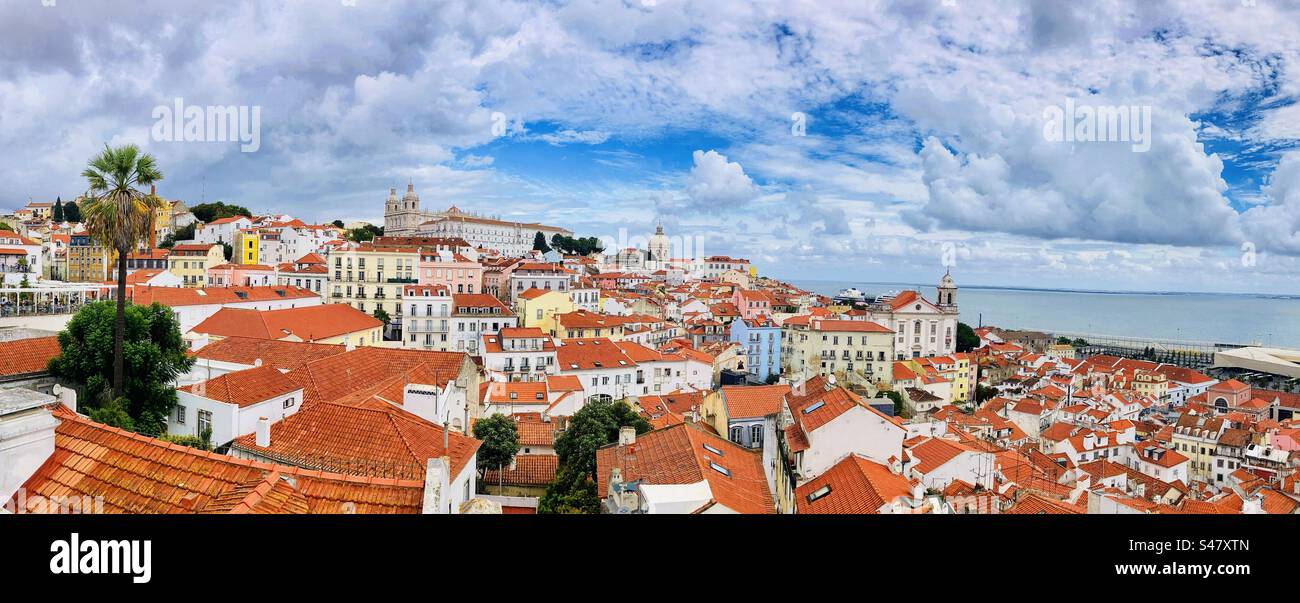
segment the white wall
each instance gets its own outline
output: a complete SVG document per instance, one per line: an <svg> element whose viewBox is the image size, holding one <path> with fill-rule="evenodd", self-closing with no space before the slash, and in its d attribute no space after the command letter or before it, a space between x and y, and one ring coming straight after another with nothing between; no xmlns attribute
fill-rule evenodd
<svg viewBox="0 0 1300 603"><path fill-rule="evenodd" d="M807 434L810 448L803 453L800 471L801 482L813 479L823 473L848 454L855 453L882 464L888 465L890 457L901 458L902 445L907 430L864 408L855 406L830 422Z"/></svg>

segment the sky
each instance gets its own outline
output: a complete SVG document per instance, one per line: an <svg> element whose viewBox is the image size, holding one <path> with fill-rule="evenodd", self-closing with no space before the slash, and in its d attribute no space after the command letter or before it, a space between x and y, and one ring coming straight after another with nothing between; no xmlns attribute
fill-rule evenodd
<svg viewBox="0 0 1300 603"><path fill-rule="evenodd" d="M165 177L157 192L191 204L218 200L317 222L366 220L381 224L387 188L413 184L425 209L459 208L492 216L564 226L577 234L633 243L659 225L691 250L750 258L763 274L789 279L934 282L949 268L958 284L1300 294L1300 71L1300 0L1154 0L1071 3L1046 0L784 1L612 0L514 2L502 0L187 1L0 0L0 183L0 208L76 196L86 188L79 172L103 145L138 144L156 157ZM204 128L195 141L162 124L177 105L210 119L209 107L243 107L257 143ZM1078 127L1106 111L1130 117L1128 130Z"/></svg>

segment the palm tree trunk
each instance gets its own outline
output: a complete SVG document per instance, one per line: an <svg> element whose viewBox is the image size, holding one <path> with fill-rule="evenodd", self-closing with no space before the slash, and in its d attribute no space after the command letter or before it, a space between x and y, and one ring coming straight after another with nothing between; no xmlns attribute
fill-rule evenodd
<svg viewBox="0 0 1300 603"><path fill-rule="evenodd" d="M118 250L117 266L117 290L113 366L113 398L117 399L123 395L123 376L124 370L123 343L125 335L125 320L126 270L128 250Z"/></svg>

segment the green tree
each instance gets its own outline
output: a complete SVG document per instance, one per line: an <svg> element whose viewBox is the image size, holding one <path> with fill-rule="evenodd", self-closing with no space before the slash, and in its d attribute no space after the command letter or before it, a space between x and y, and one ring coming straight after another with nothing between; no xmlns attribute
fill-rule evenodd
<svg viewBox="0 0 1300 603"><path fill-rule="evenodd" d="M52 221L61 223L65 220L63 204L60 197L57 197L52 213Z"/></svg>
<svg viewBox="0 0 1300 603"><path fill-rule="evenodd" d="M604 249L597 237L575 238L556 233L551 240L551 247L562 253L586 256L603 251Z"/></svg>
<svg viewBox="0 0 1300 603"><path fill-rule="evenodd" d="M891 390L882 390L877 393L877 398L889 398L893 403L893 412L894 416L901 416L903 413L903 400L902 396L899 392Z"/></svg>
<svg viewBox="0 0 1300 603"><path fill-rule="evenodd" d="M959 322L957 327L956 348L956 352L968 352L979 347L980 343L980 338L969 325Z"/></svg>
<svg viewBox="0 0 1300 603"><path fill-rule="evenodd" d="M390 325L391 320L391 316L381 307L376 307L372 314L375 318L379 320L386 326Z"/></svg>
<svg viewBox="0 0 1300 603"><path fill-rule="evenodd" d="M485 479L487 471L494 468L499 469L511 464L520 445L516 422L509 416L497 414L487 418L476 421L473 428L473 436L482 442L477 454L477 458L480 480Z"/></svg>
<svg viewBox="0 0 1300 603"><path fill-rule="evenodd" d="M123 413L132 421L128 427L116 417L113 424L151 435L165 433L166 419L176 404L175 380L193 366L194 360L186 354L186 344L181 337L179 322L170 308L156 303L150 306L128 305L124 314L124 336L122 340L126 379L123 385L124 396L111 396L111 388L115 359L110 350L114 347L117 318L113 302L88 303L69 322L65 330L59 333L60 354L51 360L48 367L50 374L78 387L92 416L119 417Z"/></svg>
<svg viewBox="0 0 1300 603"><path fill-rule="evenodd" d="M221 244L223 248L223 254L226 261L229 262L233 257L234 251L233 246L229 243L222 242Z"/></svg>
<svg viewBox="0 0 1300 603"><path fill-rule="evenodd" d="M345 223L341 220L337 220L336 218L331 224L336 227L341 229L345 228Z"/></svg>
<svg viewBox="0 0 1300 603"><path fill-rule="evenodd" d="M86 225L90 236L101 245L116 252L117 259L116 322L113 346L113 399L123 395L123 342L125 325L126 269L128 255L141 244L148 241L156 213L163 208L163 201L155 195L143 192L135 187L147 187L163 179L154 158L133 144L116 148L105 147L104 151L90 161L88 166L82 173L89 185L85 201Z"/></svg>
<svg viewBox="0 0 1300 603"><path fill-rule="evenodd" d="M977 385L976 388L976 400L977 404L982 404L986 401L991 399L997 396L998 390L992 387Z"/></svg>
<svg viewBox="0 0 1300 603"><path fill-rule="evenodd" d="M201 222L207 223L218 219L239 216L252 217L251 212L245 207L226 203L218 201L196 205L190 208L190 212Z"/></svg>
<svg viewBox="0 0 1300 603"><path fill-rule="evenodd" d="M173 248L177 241L185 241L194 239L197 223L191 223L178 229L173 233L169 233L165 236L163 241L159 245L160 248Z"/></svg>
<svg viewBox="0 0 1300 603"><path fill-rule="evenodd" d="M596 491L596 449L617 441L619 429L625 426L634 427L639 434L650 430L650 424L624 401L596 400L589 402L571 417L569 424L556 439L556 450L559 460L556 478L539 501L538 513L599 513L599 496Z"/></svg>
<svg viewBox="0 0 1300 603"><path fill-rule="evenodd" d="M83 221L80 207L78 203L74 201L71 201L64 204L64 221L72 223L78 223Z"/></svg>
<svg viewBox="0 0 1300 603"><path fill-rule="evenodd" d="M1089 345L1085 339L1077 338L1073 340L1072 344L1077 347L1084 347Z"/></svg>
<svg viewBox="0 0 1300 603"><path fill-rule="evenodd" d="M1071 339L1067 337L1063 336L1059 336L1056 341L1057 344L1064 345L1071 345Z"/></svg>
<svg viewBox="0 0 1300 603"><path fill-rule="evenodd" d="M349 230L346 235L349 241L360 242L371 241L377 236L383 236L383 227L379 227L368 223L361 227Z"/></svg>
<svg viewBox="0 0 1300 603"><path fill-rule="evenodd" d="M551 251L551 247L547 243L546 239L542 232L539 231L535 234L533 246L533 250L545 253Z"/></svg>
<svg viewBox="0 0 1300 603"><path fill-rule="evenodd" d="M88 416L96 422L130 431L135 431L135 423L127 410L128 402L125 398L118 398L112 400L100 407L90 409Z"/></svg>

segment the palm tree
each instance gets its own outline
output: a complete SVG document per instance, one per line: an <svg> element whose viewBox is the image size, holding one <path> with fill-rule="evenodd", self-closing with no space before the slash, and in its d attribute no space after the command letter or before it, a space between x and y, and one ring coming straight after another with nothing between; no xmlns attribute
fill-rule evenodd
<svg viewBox="0 0 1300 603"><path fill-rule="evenodd" d="M89 188L80 207L83 219L92 238L100 245L117 252L117 299L114 344L113 399L121 397L123 390L123 346L125 324L126 270L127 256L140 244L147 241L152 230L156 213L162 208L162 201L152 192L146 193L134 187L150 187L163 178L152 156L141 152L135 144L112 149L106 145L105 150L90 161L82 175L89 182Z"/></svg>

